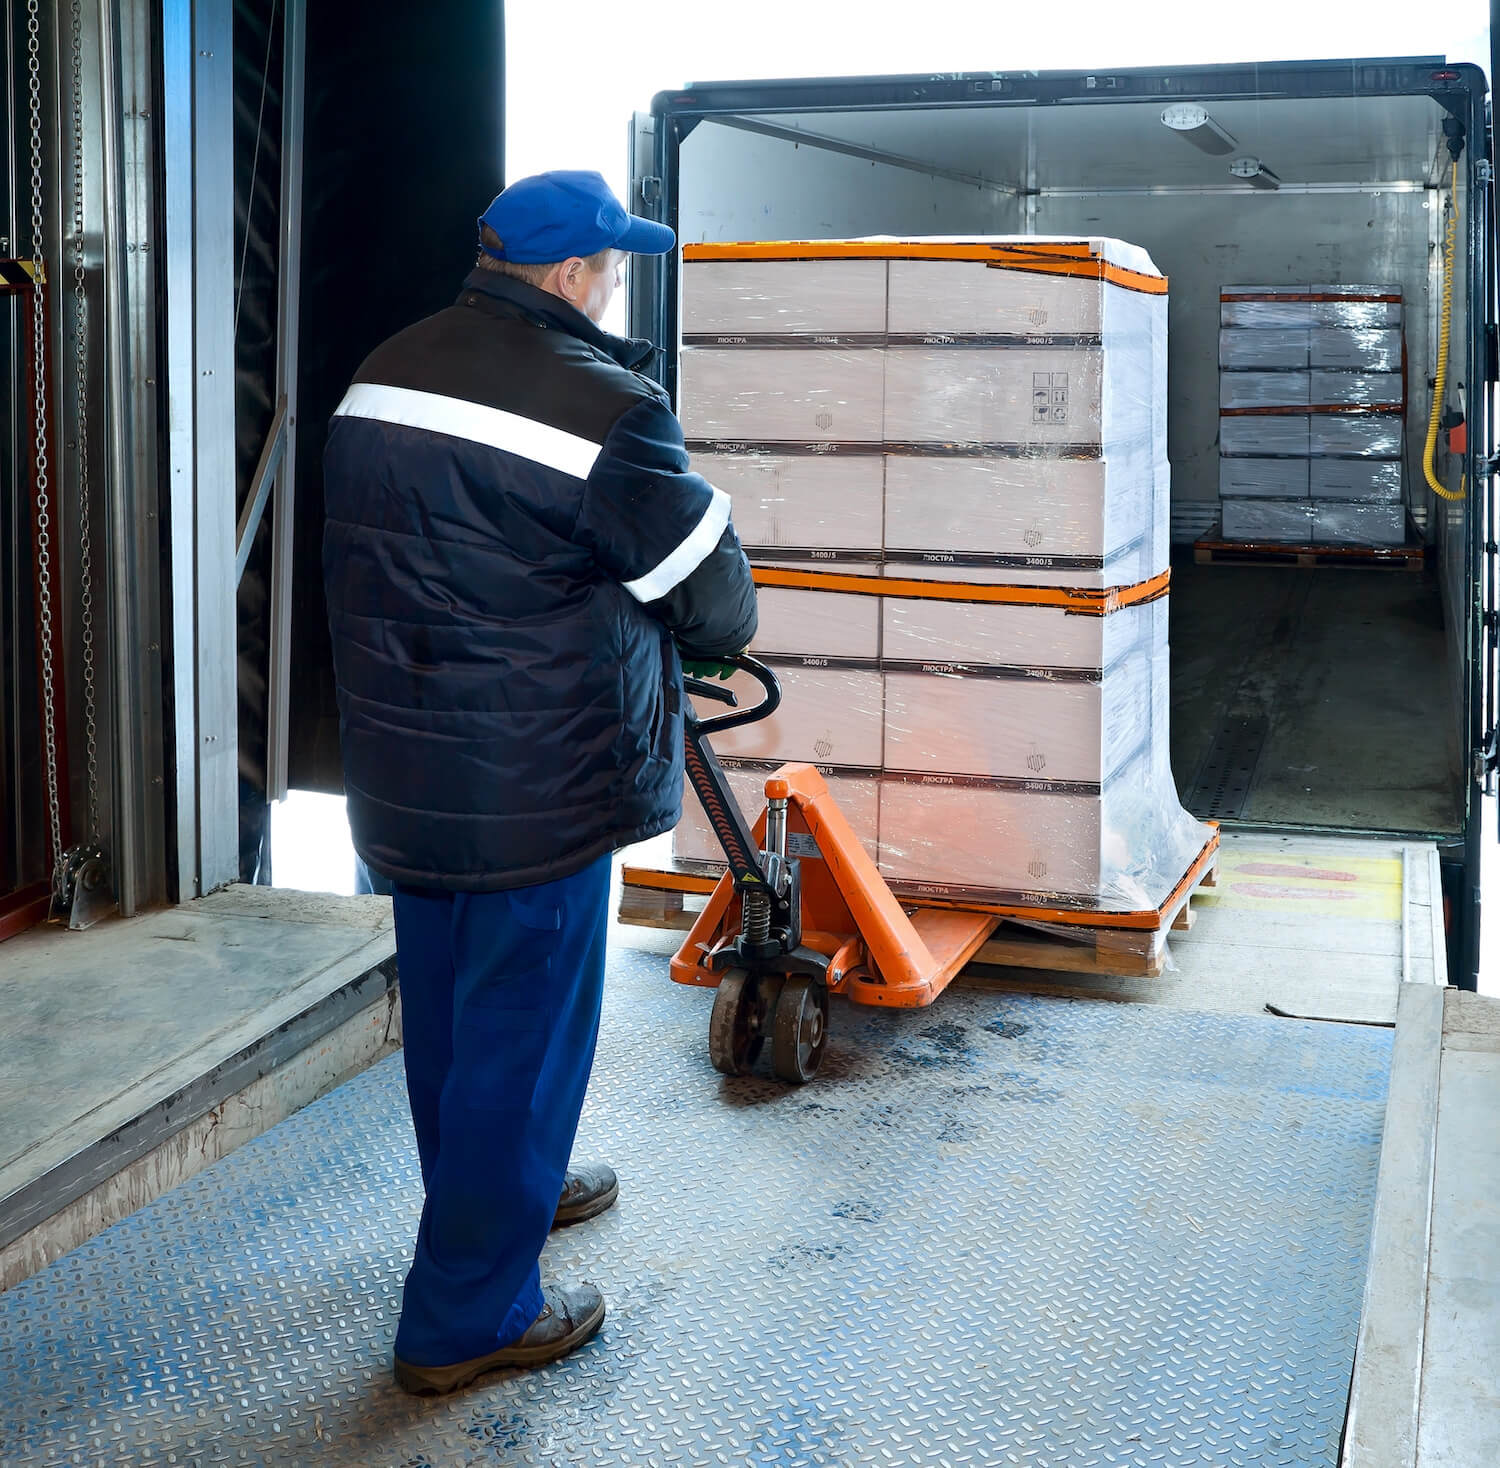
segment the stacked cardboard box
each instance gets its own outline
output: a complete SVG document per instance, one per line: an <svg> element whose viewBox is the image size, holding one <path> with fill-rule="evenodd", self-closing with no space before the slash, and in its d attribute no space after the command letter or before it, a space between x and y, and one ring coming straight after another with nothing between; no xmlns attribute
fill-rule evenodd
<svg viewBox="0 0 1500 1468"><path fill-rule="evenodd" d="M681 413L696 468L732 495L735 521L761 581L757 654L775 665L784 687L779 714L715 741L748 816L759 811L765 774L789 759L818 763L859 835L894 882L953 895L1005 892L1100 906L1161 900L1202 847L1207 833L1180 810L1166 757L1169 485L1165 433L1166 285L1142 252L1119 242L985 239L687 247L684 277ZM685 860L721 857L690 793L675 850Z"/></svg>
<svg viewBox="0 0 1500 1468"><path fill-rule="evenodd" d="M1224 539L1310 545L1401 545L1406 537L1402 452L1405 399L1401 295L1398 286L1314 285L1224 287L1221 296L1220 366L1221 424L1220 496Z"/></svg>

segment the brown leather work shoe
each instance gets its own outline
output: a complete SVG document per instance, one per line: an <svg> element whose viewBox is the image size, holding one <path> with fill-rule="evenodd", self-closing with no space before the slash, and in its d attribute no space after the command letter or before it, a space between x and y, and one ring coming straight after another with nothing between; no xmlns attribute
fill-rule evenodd
<svg viewBox="0 0 1500 1468"><path fill-rule="evenodd" d="M485 1373L507 1367L535 1367L558 1360L591 1339L603 1323L607 1307L600 1291L590 1284L568 1287L552 1287L544 1290L544 1309L518 1341L496 1351L466 1361L438 1367L415 1366L394 1357L395 1384L410 1394L437 1395L457 1391Z"/></svg>
<svg viewBox="0 0 1500 1468"><path fill-rule="evenodd" d="M574 1224L596 1216L611 1207L618 1195L618 1180L613 1170L604 1165L594 1165L567 1172L558 1208L553 1219L553 1228Z"/></svg>

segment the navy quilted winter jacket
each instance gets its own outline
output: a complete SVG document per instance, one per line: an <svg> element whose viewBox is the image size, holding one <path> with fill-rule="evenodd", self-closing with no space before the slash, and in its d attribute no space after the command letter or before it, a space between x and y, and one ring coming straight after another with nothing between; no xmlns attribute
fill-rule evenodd
<svg viewBox="0 0 1500 1468"><path fill-rule="evenodd" d="M470 891L498 890L563 878L618 847L668 830L679 819L682 794L681 675L675 643L690 655L727 655L747 646L757 625L753 584L722 493L690 470L680 427L658 385L634 371L651 348L607 335L564 301L511 278L476 269L454 306L397 334L363 362L331 425L325 457L326 528L323 551L350 822L357 851L372 868L401 883Z"/></svg>

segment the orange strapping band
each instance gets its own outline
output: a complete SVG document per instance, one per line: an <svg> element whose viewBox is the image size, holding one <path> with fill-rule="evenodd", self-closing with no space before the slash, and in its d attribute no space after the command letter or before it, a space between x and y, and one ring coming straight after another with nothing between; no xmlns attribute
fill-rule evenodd
<svg viewBox="0 0 1500 1468"><path fill-rule="evenodd" d="M1026 272L1094 278L1141 293L1167 295L1168 280L1117 266L1094 255L1086 244L974 244L885 241L752 242L686 244L682 250L687 261L703 260L910 259L965 260Z"/></svg>
<svg viewBox="0 0 1500 1468"><path fill-rule="evenodd" d="M1056 607L1075 614L1102 616L1123 608L1155 601L1169 593L1170 570L1147 581L1127 586L1096 589L993 585L914 578L847 574L762 567L755 567L752 574L756 585L827 592L967 603Z"/></svg>
<svg viewBox="0 0 1500 1468"><path fill-rule="evenodd" d="M1253 304L1262 302L1283 303L1344 303L1365 304L1369 303L1398 304L1402 302L1402 296L1389 294L1369 294L1353 295L1318 293L1277 293L1248 295L1230 294L1221 294L1221 303L1236 304Z"/></svg>
<svg viewBox="0 0 1500 1468"><path fill-rule="evenodd" d="M1385 405L1369 406L1332 404L1328 405L1298 405L1283 407L1224 408L1220 410L1220 417L1280 416L1285 417L1323 415L1366 415L1403 416L1406 408L1400 405Z"/></svg>

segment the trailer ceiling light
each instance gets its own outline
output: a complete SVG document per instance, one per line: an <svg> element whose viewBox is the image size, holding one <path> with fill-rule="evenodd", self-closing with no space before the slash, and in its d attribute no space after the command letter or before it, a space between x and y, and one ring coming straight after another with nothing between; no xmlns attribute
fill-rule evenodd
<svg viewBox="0 0 1500 1468"><path fill-rule="evenodd" d="M1161 122L1203 152L1213 155L1225 155L1233 151L1237 140L1214 121L1201 105L1190 103L1177 103L1167 107L1161 114Z"/></svg>
<svg viewBox="0 0 1500 1468"><path fill-rule="evenodd" d="M1259 158L1246 156L1235 159L1230 166L1230 173L1236 178L1248 183L1254 188L1265 190L1277 190L1280 185L1279 176L1264 166Z"/></svg>

